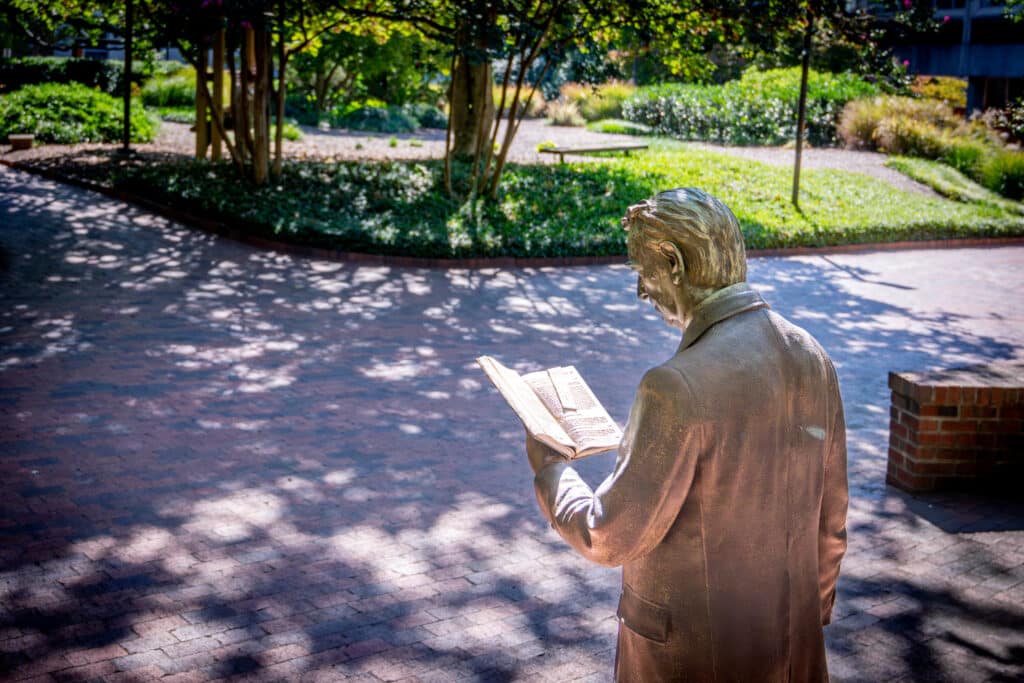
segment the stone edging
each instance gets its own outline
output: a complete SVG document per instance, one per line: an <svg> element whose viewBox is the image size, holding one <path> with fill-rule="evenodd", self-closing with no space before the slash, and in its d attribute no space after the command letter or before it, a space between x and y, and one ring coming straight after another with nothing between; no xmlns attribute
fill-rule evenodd
<svg viewBox="0 0 1024 683"><path fill-rule="evenodd" d="M22 162L0 159L0 164L61 183L75 186L144 208L166 218L198 228L204 231L258 247L302 257L336 261L405 267L482 269L487 268L534 268L624 264L627 256L507 257L452 259L369 254L298 245L253 235L235 226L193 214L159 202L83 179L68 177L54 171L33 167ZM993 238L957 238L945 240L907 241L857 244L820 247L802 247L759 249L747 249L747 258L807 255L820 255L880 251L1024 245L1024 237L997 237Z"/></svg>

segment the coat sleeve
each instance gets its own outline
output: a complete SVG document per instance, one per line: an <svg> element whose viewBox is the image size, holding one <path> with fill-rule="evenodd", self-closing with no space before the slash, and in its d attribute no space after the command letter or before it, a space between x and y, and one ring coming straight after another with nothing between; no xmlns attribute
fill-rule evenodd
<svg viewBox="0 0 1024 683"><path fill-rule="evenodd" d="M829 449L826 457L818 539L818 561L822 624L829 624L835 600L837 582L841 561L847 549L846 521L848 502L846 436L844 412L834 372L830 365L830 373L837 406L832 429Z"/></svg>
<svg viewBox="0 0 1024 683"><path fill-rule="evenodd" d="M696 405L683 377L677 370L663 366L649 371L642 380L634 402L614 470L594 492L568 463L560 462L541 468L535 477L535 490L542 511L550 523L568 543L586 558L605 565L617 566L650 552L663 538L673 523L690 489L699 455L700 421L692 418Z"/></svg>

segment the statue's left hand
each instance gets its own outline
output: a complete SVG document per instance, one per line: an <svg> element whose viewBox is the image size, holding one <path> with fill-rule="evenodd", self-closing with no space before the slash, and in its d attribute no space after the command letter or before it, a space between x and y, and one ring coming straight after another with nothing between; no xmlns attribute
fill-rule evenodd
<svg viewBox="0 0 1024 683"><path fill-rule="evenodd" d="M528 431L526 434L526 448L528 457L532 468L535 473L539 471L550 464L561 463L565 462L566 458L545 444L535 439Z"/></svg>

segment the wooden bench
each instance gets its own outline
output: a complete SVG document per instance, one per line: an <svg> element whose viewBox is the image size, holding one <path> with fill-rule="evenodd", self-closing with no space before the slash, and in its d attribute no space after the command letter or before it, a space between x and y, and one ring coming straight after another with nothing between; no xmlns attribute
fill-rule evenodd
<svg viewBox="0 0 1024 683"><path fill-rule="evenodd" d="M541 153L554 154L558 154L559 158L559 163L564 163L564 154L580 154L602 152L623 152L628 156L631 150L647 149L648 145L644 143L621 143L619 144L593 145L569 146L560 146L544 148L537 150Z"/></svg>
<svg viewBox="0 0 1024 683"><path fill-rule="evenodd" d="M12 151L29 149L32 147L34 140L34 134L8 134L8 140Z"/></svg>

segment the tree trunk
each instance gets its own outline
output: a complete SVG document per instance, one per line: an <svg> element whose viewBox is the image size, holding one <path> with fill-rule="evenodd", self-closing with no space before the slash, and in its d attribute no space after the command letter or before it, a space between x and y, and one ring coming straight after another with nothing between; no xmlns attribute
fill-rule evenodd
<svg viewBox="0 0 1024 683"><path fill-rule="evenodd" d="M133 0L126 0L126 19L124 47L124 79L123 102L124 113L123 124L123 140L122 153L130 153L131 123L130 119L131 111L132 60L133 52Z"/></svg>
<svg viewBox="0 0 1024 683"><path fill-rule="evenodd" d="M796 139L792 198L792 202L795 207L799 207L799 185L802 155L802 147L806 124L806 105L812 34L813 30L813 19L809 17L804 37L802 61L801 82L798 109L797 135Z"/></svg>
<svg viewBox="0 0 1024 683"><path fill-rule="evenodd" d="M244 126L246 122L244 115L244 101L242 95L242 90L245 86L244 71L244 58L236 71L235 56L236 45L232 44L227 47L226 56L229 74L230 108L233 120L232 126L236 160L241 170L246 164L246 151Z"/></svg>
<svg viewBox="0 0 1024 683"><path fill-rule="evenodd" d="M455 59L455 67L452 73L452 91L449 114L453 141L450 153L453 158L465 160L474 158L483 141L480 136L486 138L494 119L494 108L492 88L492 71L489 62L473 64L462 54Z"/></svg>
<svg viewBox="0 0 1024 683"><path fill-rule="evenodd" d="M254 32L256 76L254 85L253 108L253 180L256 185L264 185L267 181L269 172L270 128L269 122L270 62L270 32L261 29Z"/></svg>
<svg viewBox="0 0 1024 683"><path fill-rule="evenodd" d="M314 88L315 104L318 121L327 111L327 105L326 101L328 86L328 77L325 73L324 68L319 64L315 67L314 76Z"/></svg>
<svg viewBox="0 0 1024 683"><path fill-rule="evenodd" d="M213 120L222 122L220 126L215 124L211 126L211 159L216 160L222 159L222 140L221 133L224 119L223 102L223 81L225 41L224 32L222 28L215 34L213 48L213 80L211 109Z"/></svg>
<svg viewBox="0 0 1024 683"><path fill-rule="evenodd" d="M285 2L282 0L279 7L278 26L278 70L276 108L276 126L274 140L274 151L273 174L275 178L280 178L283 165L283 133L285 109L286 87L286 64L288 55L285 44L286 38L284 23Z"/></svg>
<svg viewBox="0 0 1024 683"><path fill-rule="evenodd" d="M206 45L203 41L199 47L197 69L197 81L195 103L195 159L206 159L209 142L208 111L209 103L206 98L208 89L199 84L206 81L208 69Z"/></svg>

